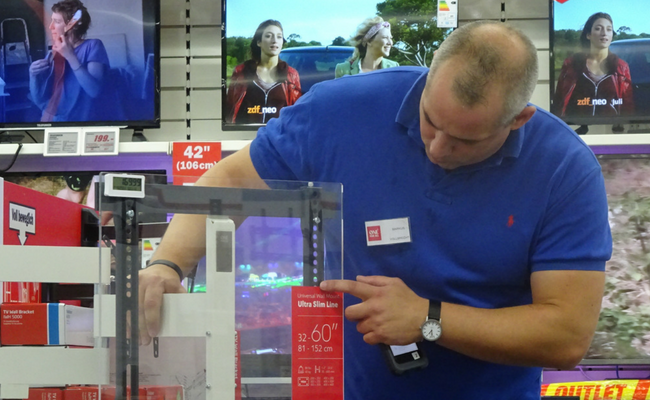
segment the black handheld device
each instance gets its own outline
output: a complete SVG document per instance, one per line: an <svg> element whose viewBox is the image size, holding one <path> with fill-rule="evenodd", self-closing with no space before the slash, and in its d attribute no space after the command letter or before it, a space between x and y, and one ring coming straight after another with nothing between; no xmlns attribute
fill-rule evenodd
<svg viewBox="0 0 650 400"><path fill-rule="evenodd" d="M428 359L423 349L421 349L419 343L413 343L403 346L391 346L383 344L378 344L386 361L393 374L400 375L410 370L425 368L428 364Z"/></svg>

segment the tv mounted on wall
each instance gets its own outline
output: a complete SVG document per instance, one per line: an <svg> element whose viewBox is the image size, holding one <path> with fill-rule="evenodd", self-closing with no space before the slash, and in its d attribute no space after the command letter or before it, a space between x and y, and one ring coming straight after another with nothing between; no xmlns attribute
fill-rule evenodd
<svg viewBox="0 0 650 400"><path fill-rule="evenodd" d="M600 316L595 335L582 364L650 364L650 256L650 244L647 232L650 221L650 154L641 154L650 150L650 145L627 147L627 152L636 152L640 154L620 154L617 147L605 147L594 149L598 154L605 182L610 212L609 217L613 240L613 254L606 267L606 281Z"/></svg>
<svg viewBox="0 0 650 400"><path fill-rule="evenodd" d="M569 124L578 125L610 124L615 125L650 122L650 21L645 17L648 4L643 0L622 0L614 2L606 0L551 0L550 37L550 69L551 111Z"/></svg>
<svg viewBox="0 0 650 400"><path fill-rule="evenodd" d="M222 129L227 130L255 130L280 114L281 108L291 104L315 84L325 80L335 79L335 65L348 61L352 55L354 48L350 40L359 25L367 19L379 16L391 24L392 44L387 59L396 61L401 65L414 65L429 66L434 52L451 30L436 28L436 3L429 0L418 0L402 5L374 0L343 1L317 0L306 2L297 8L295 1L283 0L268 2L260 0L237 1L222 0ZM272 51L279 51L279 58L297 71L298 77L287 84L299 82L300 90L292 95L283 95L274 103L264 96L253 97L254 91L242 90L243 86L255 85L255 66L252 62L250 46L257 28L266 20L280 21L284 41ZM233 85L233 72L239 65L241 70L236 79L237 85Z"/></svg>
<svg viewBox="0 0 650 400"><path fill-rule="evenodd" d="M158 0L3 0L0 4L0 128L31 128L65 126L114 126L138 128L158 127L160 122L159 59L160 6Z"/></svg>

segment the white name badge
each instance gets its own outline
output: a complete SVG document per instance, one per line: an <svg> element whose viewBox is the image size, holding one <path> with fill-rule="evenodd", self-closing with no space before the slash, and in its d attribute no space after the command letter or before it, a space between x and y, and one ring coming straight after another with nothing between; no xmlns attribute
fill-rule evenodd
<svg viewBox="0 0 650 400"><path fill-rule="evenodd" d="M405 217L406 218L400 218L365 222L367 246L385 245L411 242L409 218Z"/></svg>

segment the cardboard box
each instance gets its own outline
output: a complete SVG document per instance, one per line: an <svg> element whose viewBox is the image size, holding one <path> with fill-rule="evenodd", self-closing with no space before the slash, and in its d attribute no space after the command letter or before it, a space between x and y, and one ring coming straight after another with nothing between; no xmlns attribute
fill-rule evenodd
<svg viewBox="0 0 650 400"><path fill-rule="evenodd" d="M65 388L63 392L63 400L97 400L99 399L97 386L70 386Z"/></svg>
<svg viewBox="0 0 650 400"><path fill-rule="evenodd" d="M183 387L179 385L164 386L160 385L144 385L139 388L145 391L145 396L144 400L183 400L184 397L183 392Z"/></svg>
<svg viewBox="0 0 650 400"><path fill-rule="evenodd" d="M29 388L29 394L28 400L63 400L63 390L60 388Z"/></svg>
<svg viewBox="0 0 650 400"><path fill-rule="evenodd" d="M143 385L139 387L139 395L138 400L184 400L183 387L179 385L166 386L162 385ZM97 386L70 386L65 389L63 393L63 400L98 400L98 390ZM112 385L102 386L101 400L114 400L116 396L116 388ZM127 398L132 399L130 387L127 387ZM51 399L58 400L60 399Z"/></svg>
<svg viewBox="0 0 650 400"><path fill-rule="evenodd" d="M80 246L82 242L82 209L87 207L79 204L18 185L0 179L0 245L76 246ZM2 291L2 302L7 303L36 303L42 301L41 283L19 282L5 282L1 285ZM20 268L20 262L16 259L14 268ZM0 87L3 82L0 78Z"/></svg>
<svg viewBox="0 0 650 400"><path fill-rule="evenodd" d="M0 344L5 345L58 345L93 346L93 309L73 306L57 303L36 303L32 304L0 304Z"/></svg>
<svg viewBox="0 0 650 400"><path fill-rule="evenodd" d="M3 282L2 289L3 289L2 298L3 303L41 303L41 284L32 282Z"/></svg>

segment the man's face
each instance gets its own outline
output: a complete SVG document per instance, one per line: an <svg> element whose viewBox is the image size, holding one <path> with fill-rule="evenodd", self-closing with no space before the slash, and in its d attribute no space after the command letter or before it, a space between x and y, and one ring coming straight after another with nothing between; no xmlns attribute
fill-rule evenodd
<svg viewBox="0 0 650 400"><path fill-rule="evenodd" d="M481 162L496 153L506 140L510 131L510 126L501 126L497 122L501 116L503 103L500 95L489 92L486 104L478 104L471 108L461 105L455 97L452 91L452 82L456 72L462 68L462 64L451 59L439 67L436 73L423 92L420 103L420 123L421 137L424 143L426 153L431 162L445 169L450 170L463 166Z"/></svg>

